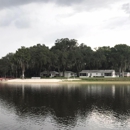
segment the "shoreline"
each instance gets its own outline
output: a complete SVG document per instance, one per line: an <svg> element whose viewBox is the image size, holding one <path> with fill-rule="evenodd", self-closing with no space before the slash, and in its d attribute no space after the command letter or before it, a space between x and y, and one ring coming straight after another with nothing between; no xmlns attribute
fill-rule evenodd
<svg viewBox="0 0 130 130"><path fill-rule="evenodd" d="M9 84L28 84L32 83L37 84L55 84L53 83L60 84L130 84L130 81L84 81L80 79L11 79L9 80L4 80L0 81L0 83Z"/></svg>

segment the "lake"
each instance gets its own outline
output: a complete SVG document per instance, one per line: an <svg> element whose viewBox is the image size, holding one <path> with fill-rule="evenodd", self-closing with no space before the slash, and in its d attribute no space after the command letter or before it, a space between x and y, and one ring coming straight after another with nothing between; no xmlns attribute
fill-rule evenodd
<svg viewBox="0 0 130 130"><path fill-rule="evenodd" d="M51 85L53 84L47 85L34 84L26 85L22 84L17 85L17 84L14 85L0 84L0 130L125 130L130 130L130 85L92 85L94 84L89 85L81 84L83 85L77 84L78 85L70 84L57 84Z"/></svg>

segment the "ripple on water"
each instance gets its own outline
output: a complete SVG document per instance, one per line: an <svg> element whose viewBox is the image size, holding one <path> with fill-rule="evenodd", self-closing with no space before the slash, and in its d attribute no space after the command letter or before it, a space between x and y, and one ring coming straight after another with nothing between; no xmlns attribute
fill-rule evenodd
<svg viewBox="0 0 130 130"><path fill-rule="evenodd" d="M129 86L125 87L125 86L114 87L114 94L113 91L113 86L109 85L105 87L101 85L96 86L92 85L87 85L76 87L67 86L57 87L39 87L38 89L32 87L28 85L28 87L24 86L20 87L16 87L6 86L0 88L0 129L5 130L17 130L15 129L22 130L63 130L87 130L85 129L92 130L124 130L122 129L129 130L130 128L130 92L128 88Z"/></svg>

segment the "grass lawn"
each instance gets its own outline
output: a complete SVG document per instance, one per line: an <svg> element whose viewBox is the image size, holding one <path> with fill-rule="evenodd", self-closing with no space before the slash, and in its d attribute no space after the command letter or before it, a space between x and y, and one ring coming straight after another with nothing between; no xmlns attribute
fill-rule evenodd
<svg viewBox="0 0 130 130"><path fill-rule="evenodd" d="M91 82L96 81L130 81L130 77L117 77L115 78L82 78L81 82L82 81L93 81Z"/></svg>
<svg viewBox="0 0 130 130"><path fill-rule="evenodd" d="M81 81L79 82L86 82L84 81L90 82L92 82L97 81L95 82L100 81L105 81L103 82L108 81L130 81L130 77L122 77L108 78L99 77L87 78L75 78L71 77L73 78L58 77L51 77L53 78L45 77L40 78L43 79L62 79L67 81L69 79L73 79L71 80L76 79L82 79L77 81L77 82Z"/></svg>

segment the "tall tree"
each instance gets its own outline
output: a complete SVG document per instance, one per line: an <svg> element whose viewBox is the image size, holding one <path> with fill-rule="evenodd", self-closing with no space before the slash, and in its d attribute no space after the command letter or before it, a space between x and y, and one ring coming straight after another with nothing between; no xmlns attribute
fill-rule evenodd
<svg viewBox="0 0 130 130"><path fill-rule="evenodd" d="M15 54L12 53L10 53L0 59L0 68L1 76L2 74L5 78L6 76L7 75L11 77L13 72L13 64L12 66L13 62L12 64L13 55Z"/></svg>
<svg viewBox="0 0 130 130"><path fill-rule="evenodd" d="M51 49L52 52L57 52L58 60L57 58L58 62L59 66L60 64L60 68L63 72L63 76L65 71L65 70L70 67L70 66L72 62L70 64L70 60L71 61L69 57L72 50L73 51L78 45L77 40L73 39L64 38L60 39L57 39L55 43L55 47L54 45Z"/></svg>
<svg viewBox="0 0 130 130"><path fill-rule="evenodd" d="M82 69L89 68L90 68L91 59L93 51L92 50L90 47L82 43L80 46L76 47L76 49L72 51L73 57L72 58L72 62L74 66L72 67L75 67L77 74L79 77L79 73Z"/></svg>
<svg viewBox="0 0 130 130"><path fill-rule="evenodd" d="M93 61L92 59L94 69L109 69L107 68L111 69L109 68L110 66L109 67L110 62L110 58L109 60L110 56L110 51L111 51L110 47L107 47L103 46L105 47L100 47L95 50L93 54Z"/></svg>
<svg viewBox="0 0 130 130"><path fill-rule="evenodd" d="M21 68L22 72L22 79L24 79L25 75L24 75L26 67L28 67L29 63L30 57L29 49L24 47L23 45L21 48L17 50L15 56L17 60L17 61L19 64Z"/></svg>
<svg viewBox="0 0 130 130"><path fill-rule="evenodd" d="M116 68L117 67L119 71L119 75L121 75L121 72L123 77L124 77L124 72L129 65L130 63L130 57L129 59L130 55L130 47L125 44L117 44L119 45L115 45L111 50L111 57L112 55L111 59L113 63L113 64L115 67Z"/></svg>
<svg viewBox="0 0 130 130"><path fill-rule="evenodd" d="M49 48L47 47L43 44L44 45L38 44L32 47L30 47L30 52L31 60L30 61L31 67L33 70L35 75L39 76L40 72L43 70L47 69L50 65L50 55Z"/></svg>

